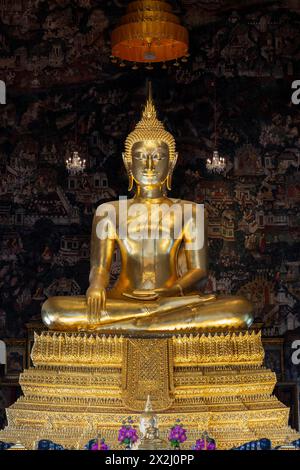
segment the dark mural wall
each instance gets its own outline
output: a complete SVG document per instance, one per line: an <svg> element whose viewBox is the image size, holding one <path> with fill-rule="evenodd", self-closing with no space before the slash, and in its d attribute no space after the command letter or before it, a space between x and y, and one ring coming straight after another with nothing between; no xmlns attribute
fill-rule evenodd
<svg viewBox="0 0 300 470"><path fill-rule="evenodd" d="M205 204L209 213L210 273L205 292L242 293L253 301L257 320L268 338L284 337L283 342L269 342L268 361L282 381L297 381L299 367L291 362L290 346L299 333L300 199L300 107L291 103L291 83L300 76L300 4L295 1L200 1L186 0L171 2L190 32L190 59L179 66L156 67L152 70L123 68L110 62L110 32L125 10L126 1L61 0L51 1L2 0L0 7L0 78L7 84L7 104L0 107L0 337L20 340L27 335L26 323L40 318L41 303L51 295L84 293L87 287L89 267L89 237L93 212L99 203L127 194L127 178L121 159L124 140L139 118L145 98L146 80L151 78L159 115L176 139L180 159L174 175L172 195ZM217 176L209 174L204 166L214 147L214 90L217 95L217 134L219 151L227 160L226 173ZM73 177L66 172L65 162L76 148L87 162L87 168L83 176ZM117 276L120 267L117 253L113 264L112 283Z"/></svg>

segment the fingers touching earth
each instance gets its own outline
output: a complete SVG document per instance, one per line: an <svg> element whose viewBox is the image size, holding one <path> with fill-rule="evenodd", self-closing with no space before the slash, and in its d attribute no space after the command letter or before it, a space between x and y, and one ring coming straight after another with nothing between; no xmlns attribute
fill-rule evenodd
<svg viewBox="0 0 300 470"><path fill-rule="evenodd" d="M106 293L105 289L101 289L96 292L90 292L92 293L87 292L87 300L88 312L89 322L92 323L99 323L102 316L107 314L106 313Z"/></svg>

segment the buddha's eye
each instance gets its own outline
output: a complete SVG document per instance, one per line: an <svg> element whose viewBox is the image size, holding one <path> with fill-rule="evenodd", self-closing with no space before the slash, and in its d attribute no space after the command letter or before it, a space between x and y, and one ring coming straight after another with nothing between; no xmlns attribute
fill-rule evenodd
<svg viewBox="0 0 300 470"><path fill-rule="evenodd" d="M161 156L159 152L156 151L152 153L152 156L153 160L157 161L161 159Z"/></svg>
<svg viewBox="0 0 300 470"><path fill-rule="evenodd" d="M145 159L145 153L141 151L140 152L136 152L134 156L134 158L141 161L141 160Z"/></svg>

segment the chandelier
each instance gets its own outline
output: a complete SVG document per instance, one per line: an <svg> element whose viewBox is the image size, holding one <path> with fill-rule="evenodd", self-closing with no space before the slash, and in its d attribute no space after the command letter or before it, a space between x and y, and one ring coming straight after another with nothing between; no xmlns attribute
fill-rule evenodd
<svg viewBox="0 0 300 470"><path fill-rule="evenodd" d="M216 87L216 83L213 84L214 88L214 146L215 150L213 152L212 158L207 158L206 163L206 167L209 172L216 173L222 173L226 168L226 162L225 158L220 156L218 151L217 148L217 106Z"/></svg>
<svg viewBox="0 0 300 470"><path fill-rule="evenodd" d="M78 151L74 151L72 157L66 160L66 165L67 169L71 175L75 175L79 174L83 172L86 166L86 160L81 160Z"/></svg>
<svg viewBox="0 0 300 470"><path fill-rule="evenodd" d="M118 62L120 59L120 66L124 66L126 61L134 63L133 69L137 68L137 63L146 63L148 69L153 68L152 63L163 62L165 67L165 62L175 60L174 65L179 65L177 59L181 58L186 62L188 55L188 33L185 27L182 26L177 16L173 14L171 6L165 0L140 0L129 3L126 13L121 19L120 24L113 30L111 39L112 45L112 62Z"/></svg>
<svg viewBox="0 0 300 470"><path fill-rule="evenodd" d="M85 170L86 166L86 161L85 159L81 160L78 150L74 150L71 157L66 160L66 167L68 171L71 175L77 175L81 173ZM75 124L75 147L72 148L78 148L78 95L76 95L75 104L76 113Z"/></svg>
<svg viewBox="0 0 300 470"><path fill-rule="evenodd" d="M220 173L224 171L226 167L226 162L224 157L220 157L219 154L218 150L214 150L212 158L208 158L206 162L206 167L208 171L213 172Z"/></svg>

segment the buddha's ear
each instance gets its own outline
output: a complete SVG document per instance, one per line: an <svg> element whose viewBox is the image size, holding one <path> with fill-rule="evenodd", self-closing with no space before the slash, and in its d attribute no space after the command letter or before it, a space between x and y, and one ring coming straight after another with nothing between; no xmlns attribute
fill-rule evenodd
<svg viewBox="0 0 300 470"><path fill-rule="evenodd" d="M175 152L173 162L173 170L177 162L178 158L178 152Z"/></svg>
<svg viewBox="0 0 300 470"><path fill-rule="evenodd" d="M131 164L126 157L126 155L123 151L122 155L123 161L129 178L129 182L128 191L131 191L133 187L133 182L134 182L131 168Z"/></svg>
<svg viewBox="0 0 300 470"><path fill-rule="evenodd" d="M176 165L178 157L178 153L176 152L174 153L174 157L170 162L170 173L172 174Z"/></svg>
<svg viewBox="0 0 300 470"><path fill-rule="evenodd" d="M166 180L166 186L168 190L171 190L172 182L172 177L175 166L177 161L178 155L178 153L176 153L175 152L174 157L171 161L170 159L169 172L169 173Z"/></svg>
<svg viewBox="0 0 300 470"><path fill-rule="evenodd" d="M125 152L122 152L122 156L123 162L128 173L129 169L129 164L127 163L129 163L126 157L126 156Z"/></svg>
<svg viewBox="0 0 300 470"><path fill-rule="evenodd" d="M126 153L124 152L123 151L122 156L123 162L125 167L128 174L131 174L132 169L131 160L126 157Z"/></svg>

